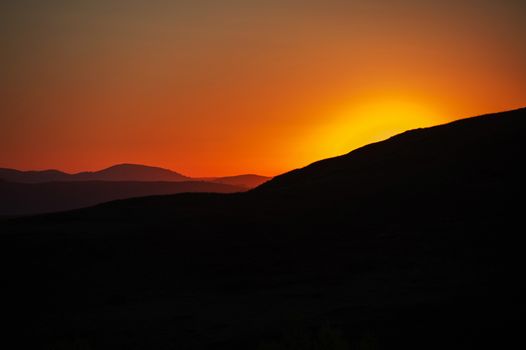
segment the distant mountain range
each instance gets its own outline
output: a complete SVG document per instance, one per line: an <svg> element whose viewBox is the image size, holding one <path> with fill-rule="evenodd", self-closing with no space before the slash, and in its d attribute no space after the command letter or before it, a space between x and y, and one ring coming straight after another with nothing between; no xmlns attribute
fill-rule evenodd
<svg viewBox="0 0 526 350"><path fill-rule="evenodd" d="M69 174L58 170L24 171L6 168L0 168L0 179L8 182L29 183L38 183L56 181L62 182L79 181L124 181L147 182L158 182L202 181L215 182L244 187L248 189L255 187L269 180L271 178L252 174L227 177L193 178L186 176L168 169L161 168L136 164L119 164L98 171Z"/></svg>
<svg viewBox="0 0 526 350"><path fill-rule="evenodd" d="M161 168L134 164L120 164L99 171L70 174L56 170L34 171L21 171L12 169L0 168L0 215L25 215L75 209L114 200L143 196L173 194L185 192L205 192L228 193L245 191L266 182L269 178L252 174L229 177L202 178L191 178L170 170Z"/></svg>
<svg viewBox="0 0 526 350"><path fill-rule="evenodd" d="M507 349L523 341L523 277L526 265L523 228L524 168L526 109L465 119L434 127L409 131L331 159L327 159L276 177L251 191L230 194L192 193L121 200L73 211L0 221L0 257L5 258L3 280L6 305L2 313L18 333L16 339L20 348L41 348L67 342L68 348L83 341L103 349L131 348L150 349L398 349L410 350L477 349Z"/></svg>

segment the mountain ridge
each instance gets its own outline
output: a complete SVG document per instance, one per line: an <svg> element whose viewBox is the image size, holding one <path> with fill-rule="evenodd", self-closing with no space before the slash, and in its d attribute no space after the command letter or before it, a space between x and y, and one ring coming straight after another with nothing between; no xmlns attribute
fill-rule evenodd
<svg viewBox="0 0 526 350"><path fill-rule="evenodd" d="M72 210L92 206L106 202L144 196L167 195L190 192L195 193L203 192L212 193L229 193L242 192L248 190L243 187L220 183L200 181L106 181L95 180L91 181L67 181L63 182L57 181L38 183L13 183L0 181L0 215L7 216L40 214Z"/></svg>
<svg viewBox="0 0 526 350"><path fill-rule="evenodd" d="M298 185L297 175L310 176L309 181L312 182L320 179L322 175L317 169L332 167L331 172L348 171L348 163L358 163L357 157L359 159L365 155L371 158L371 153L378 152L382 147L395 146L398 141L413 144L426 141L430 133L440 133L444 136L456 136L458 139L458 135L444 135L450 130L457 134L462 133L462 129L469 129L470 126L477 127L484 135L471 136L466 133L464 142L466 147L474 143L476 144L481 136L490 137L492 133L491 129L484 130L484 124L494 124L497 126L506 122L513 123L515 118L517 123L522 122L526 111L526 107L503 112L484 114L484 115L460 119L447 123L426 128L421 128L410 130L404 132L393 136L385 140L369 144L351 151L343 155L329 158L317 161L306 166L277 176L256 189L256 192L270 191L286 187L291 184ZM453 139L443 138L444 142L443 147L452 147L451 142ZM402 149L399 144L396 148L388 150L396 155L393 150L400 152L407 152L407 149ZM382 154L382 161L389 161L388 154ZM504 120L498 121L499 118ZM455 152L450 155L454 156ZM359 164L362 166L367 164Z"/></svg>
<svg viewBox="0 0 526 350"><path fill-rule="evenodd" d="M17 182L34 183L52 181L93 181L97 180L106 181L187 181L192 179L179 173L168 169L138 164L126 163L120 163L95 171L86 171L74 173L67 173L59 170L53 169L38 171L33 170L25 171L7 168L0 168L0 177L8 181Z"/></svg>
<svg viewBox="0 0 526 350"><path fill-rule="evenodd" d="M178 182L183 181L204 181L220 183L248 188L253 188L269 180L271 178L254 174L244 174L232 176L216 177L190 177L166 168L130 163L120 163L100 170L92 171L85 171L74 173L69 173L55 169L39 170L31 170L25 171L8 168L0 168L0 179L9 182L32 183L38 183L54 181L59 181L63 182L72 181L170 181Z"/></svg>

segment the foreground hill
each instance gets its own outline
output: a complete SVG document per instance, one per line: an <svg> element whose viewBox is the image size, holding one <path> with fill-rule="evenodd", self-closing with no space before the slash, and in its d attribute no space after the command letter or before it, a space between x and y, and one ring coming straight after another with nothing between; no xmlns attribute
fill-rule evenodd
<svg viewBox="0 0 526 350"><path fill-rule="evenodd" d="M226 193L246 191L246 188L230 185L210 182L198 181L166 182L138 182L120 181L116 182L102 181L47 182L43 183L12 183L0 181L0 215L23 215L62 211L91 206L105 202L114 200L145 196L172 194L187 192L203 192Z"/></svg>
<svg viewBox="0 0 526 350"><path fill-rule="evenodd" d="M411 131L332 159L321 161L278 177L245 194L185 194L118 201L71 212L5 221L0 227L3 233L0 256L6 259L4 278L6 298L10 301L4 312L19 332L8 332L37 346L62 344L100 349L130 348L143 349L454 349L506 348L521 335L522 308L521 277L526 266L522 243L522 207L516 201L524 197L523 151L525 147L526 108L514 111L472 118L436 127Z"/></svg>

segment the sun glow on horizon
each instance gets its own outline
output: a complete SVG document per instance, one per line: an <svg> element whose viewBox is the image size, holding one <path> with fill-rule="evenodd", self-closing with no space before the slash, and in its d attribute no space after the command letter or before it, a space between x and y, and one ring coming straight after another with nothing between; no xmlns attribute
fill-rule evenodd
<svg viewBox="0 0 526 350"><path fill-rule="evenodd" d="M315 153L318 158L323 158L341 155L368 144L380 141L408 130L437 125L445 121L439 112L429 104L415 102L409 99L397 98L381 98L376 100L370 99L365 102L356 104L339 112L335 113L335 117L318 128L310 141L318 147Z"/></svg>
<svg viewBox="0 0 526 350"><path fill-rule="evenodd" d="M0 58L0 167L31 170L52 168L72 172L101 169L113 164L130 163L161 166L194 177L213 177L252 173L274 176L412 129L524 106L526 99L526 23L526 1L417 1L265 0L229 1L156 0L26 1L0 0L0 40L6 48Z"/></svg>

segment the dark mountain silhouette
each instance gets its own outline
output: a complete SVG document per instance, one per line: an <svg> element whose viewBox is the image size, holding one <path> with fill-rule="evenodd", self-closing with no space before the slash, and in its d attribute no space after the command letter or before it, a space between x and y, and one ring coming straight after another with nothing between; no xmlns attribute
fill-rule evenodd
<svg viewBox="0 0 526 350"><path fill-rule="evenodd" d="M0 215L21 215L45 213L75 209L90 206L104 202L135 197L155 195L174 194L185 192L207 192L228 193L244 191L253 188L270 179L266 177L251 174L228 177L206 178L201 179L187 177L167 169L134 164L120 164L99 171L70 174L56 170L36 171L22 171L4 168L0 168Z"/></svg>
<svg viewBox="0 0 526 350"><path fill-rule="evenodd" d="M0 182L0 215L24 215L76 209L114 200L153 195L175 194L185 192L205 192L228 193L246 191L247 188L211 182L197 181L167 182L141 182L119 181L114 182L106 181L71 181L67 182L21 183Z"/></svg>
<svg viewBox="0 0 526 350"><path fill-rule="evenodd" d="M99 349L131 348L232 349L506 349L522 338L522 276L526 267L521 229L523 225L521 200L524 196L523 152L525 146L526 108L513 111L461 120L436 127L410 131L339 157L325 160L277 177L250 192L230 194L186 194L128 199L69 212L6 220L0 224L2 235L0 256L5 259L3 277L6 305L3 313L15 330L4 333L17 336L18 343L33 347L81 344Z"/></svg>
<svg viewBox="0 0 526 350"><path fill-rule="evenodd" d="M39 183L57 181L63 182L72 181L138 181L142 182L149 181L157 182L162 181L164 182L169 181L175 182L186 181L201 181L214 182L243 187L248 189L256 187L270 179L269 177L252 174L246 174L234 176L222 177L192 178L173 171L168 169L137 164L119 164L97 171L71 174L56 170L30 171L23 171L6 168L0 168L0 179L8 182L27 183Z"/></svg>
<svg viewBox="0 0 526 350"><path fill-rule="evenodd" d="M81 181L91 181L95 180L104 181L190 181L190 178L170 170L162 168L133 164L120 164L95 172L85 172L74 174L74 179Z"/></svg>
<svg viewBox="0 0 526 350"><path fill-rule="evenodd" d="M191 181L192 179L173 171L163 168L147 166L135 164L119 164L99 171L91 172L82 172L74 174L69 174L56 170L34 171L21 171L12 169L0 168L0 178L10 182L29 183L37 183L55 181Z"/></svg>
<svg viewBox="0 0 526 350"><path fill-rule="evenodd" d="M33 183L43 182L58 181L67 181L72 175L56 170L32 171L22 171L13 169L5 168L0 168L0 179L6 182Z"/></svg>

